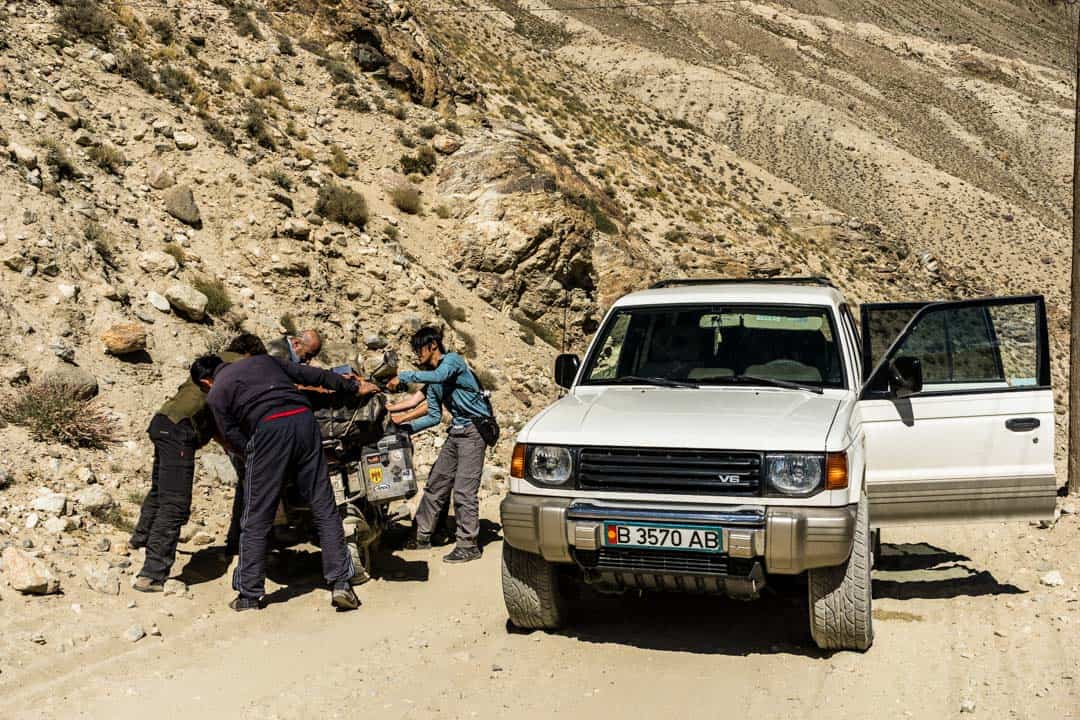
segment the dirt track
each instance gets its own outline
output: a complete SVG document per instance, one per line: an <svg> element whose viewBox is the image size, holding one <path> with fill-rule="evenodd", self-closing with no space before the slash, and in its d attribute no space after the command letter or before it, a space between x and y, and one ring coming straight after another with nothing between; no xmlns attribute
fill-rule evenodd
<svg viewBox="0 0 1080 720"><path fill-rule="evenodd" d="M0 622L8 651L38 629L49 639L21 667L4 661L0 678L0 717L163 718L503 717L538 718L572 710L582 716L723 717L737 709L738 716L933 718L958 716L963 700L974 700L976 718L1080 718L1080 648L1075 640L1080 617L1073 547L1080 528L1076 516L1065 516L1054 530L998 525L890 531L874 584L877 639L870 653L822 655L808 640L801 584L790 582L756 603L676 596L585 600L573 629L561 634L509 634L498 585L500 542L490 544L481 563L449 567L439 561L440 552L400 552L386 565L393 576L362 587L363 609L348 615L330 611L325 590L315 589L317 565L307 552L291 556L288 588L278 589L264 612L236 614L224 608L230 596L224 576L197 584L197 577L223 572L200 559L184 572L192 584L190 598L145 597L123 588L137 608L83 596L80 616L71 610L72 597L31 600L36 612L21 613L19 623ZM119 635L133 622L159 626L163 635L128 644ZM1052 567L1062 570L1065 586L1042 587L1037 578ZM4 606L24 601L7 593Z"/></svg>

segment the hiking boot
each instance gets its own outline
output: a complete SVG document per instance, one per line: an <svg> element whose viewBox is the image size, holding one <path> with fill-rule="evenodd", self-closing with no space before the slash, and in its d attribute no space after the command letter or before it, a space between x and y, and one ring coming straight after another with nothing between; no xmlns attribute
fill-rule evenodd
<svg viewBox="0 0 1080 720"><path fill-rule="evenodd" d="M405 549L414 550L430 550L432 545L430 536L416 534L409 537L405 545Z"/></svg>
<svg viewBox="0 0 1080 720"><path fill-rule="evenodd" d="M480 559L482 553L479 548L467 548L459 545L451 552L442 558L445 563L457 564L464 563Z"/></svg>
<svg viewBox="0 0 1080 720"><path fill-rule="evenodd" d="M262 608L260 600L239 595L229 603L229 607L235 611L240 612L250 610L258 610Z"/></svg>
<svg viewBox="0 0 1080 720"><path fill-rule="evenodd" d="M332 606L340 610L354 610L360 607L361 603L349 582L348 581L335 584L332 593Z"/></svg>
<svg viewBox="0 0 1080 720"><path fill-rule="evenodd" d="M138 576L133 585L133 589L140 592L149 593L156 593L163 592L164 587L163 582L144 576Z"/></svg>

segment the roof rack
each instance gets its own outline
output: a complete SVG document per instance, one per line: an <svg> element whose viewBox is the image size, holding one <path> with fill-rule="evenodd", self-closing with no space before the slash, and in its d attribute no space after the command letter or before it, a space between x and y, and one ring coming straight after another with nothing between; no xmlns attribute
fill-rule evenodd
<svg viewBox="0 0 1080 720"><path fill-rule="evenodd" d="M649 289L656 289L683 286L747 283L790 284L811 285L834 288L836 287L830 280L824 277L809 276L805 277L779 277L757 278L690 278L662 280L652 285Z"/></svg>

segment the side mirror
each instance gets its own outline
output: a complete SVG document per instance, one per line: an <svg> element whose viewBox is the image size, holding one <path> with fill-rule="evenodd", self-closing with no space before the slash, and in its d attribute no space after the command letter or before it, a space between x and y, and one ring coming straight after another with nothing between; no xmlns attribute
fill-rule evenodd
<svg viewBox="0 0 1080 720"><path fill-rule="evenodd" d="M571 354L561 354L556 359L554 373L554 379L559 386L566 389L570 388L580 368L580 359L577 355Z"/></svg>
<svg viewBox="0 0 1080 720"><path fill-rule="evenodd" d="M923 376L921 360L915 357L901 356L892 360L888 365L889 391L895 398L905 398L921 392L923 388Z"/></svg>

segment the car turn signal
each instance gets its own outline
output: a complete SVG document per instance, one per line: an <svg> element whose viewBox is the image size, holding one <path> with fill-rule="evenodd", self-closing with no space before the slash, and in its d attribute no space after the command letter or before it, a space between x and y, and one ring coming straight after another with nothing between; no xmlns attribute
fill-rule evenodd
<svg viewBox="0 0 1080 720"><path fill-rule="evenodd" d="M825 490L838 490L848 488L848 465L846 452L827 453Z"/></svg>
<svg viewBox="0 0 1080 720"><path fill-rule="evenodd" d="M518 443L514 445L510 469L510 476L519 479L523 479L525 475L525 454L526 445Z"/></svg>

